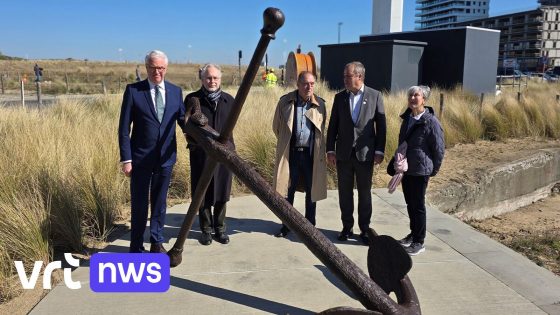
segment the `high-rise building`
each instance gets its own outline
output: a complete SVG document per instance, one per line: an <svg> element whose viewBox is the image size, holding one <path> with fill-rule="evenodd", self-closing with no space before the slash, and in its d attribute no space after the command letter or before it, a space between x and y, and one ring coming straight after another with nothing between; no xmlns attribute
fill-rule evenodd
<svg viewBox="0 0 560 315"><path fill-rule="evenodd" d="M457 23L480 18L488 17L490 0L475 1L457 0L416 0L416 12L415 17L420 18L415 20L416 25L416 29L420 30L435 29L439 29L455 27Z"/></svg>
<svg viewBox="0 0 560 315"><path fill-rule="evenodd" d="M458 24L458 26L472 26L500 30L499 59L499 66L500 72L503 67L510 67L522 70L533 71L537 70L541 71L545 68L551 66L560 66L560 0L539 0L540 6L533 10L513 13L481 19L474 20L467 22Z"/></svg>
<svg viewBox="0 0 560 315"><path fill-rule="evenodd" d="M539 0L539 3L543 6L560 6L560 0Z"/></svg>
<svg viewBox="0 0 560 315"><path fill-rule="evenodd" d="M382 34L387 33L402 32L403 0L372 0L373 9L372 28L372 34Z"/></svg>

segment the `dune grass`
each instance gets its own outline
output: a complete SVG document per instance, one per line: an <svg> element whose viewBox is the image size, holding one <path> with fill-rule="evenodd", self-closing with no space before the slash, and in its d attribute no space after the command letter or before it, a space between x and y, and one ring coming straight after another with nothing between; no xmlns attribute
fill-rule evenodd
<svg viewBox="0 0 560 315"><path fill-rule="evenodd" d="M57 104L40 110L0 107L0 301L4 301L15 294L13 283L14 275L13 260L22 260L29 264L36 260L50 261L54 251L82 252L87 249L88 240L102 240L106 238L116 220L129 218L129 181L120 172L117 129L121 97L116 95L79 101L61 99ZM435 88L429 101L442 121L447 146L484 139L501 140L512 137L539 137L558 138L560 134L560 106L555 99L555 85L531 84L518 103L514 92L495 97L487 97L481 107L479 97L458 90L444 91ZM280 96L294 89L277 87L272 89L254 89L248 97L234 133L238 153L268 181L272 182L276 140L271 129L274 110ZM398 132L401 121L399 116L406 108L406 97L404 92L383 95L388 128L386 162L397 147ZM170 198L190 198L190 176L186 141L178 128L178 161L174 169L170 190ZM335 92L328 89L322 82L316 85L317 94L326 99L328 120ZM250 192L237 180L234 185L233 194ZM329 188L336 188L336 173L330 169L328 179ZM445 93L443 117L439 106L439 93ZM235 96L235 89L227 91Z"/></svg>
<svg viewBox="0 0 560 315"><path fill-rule="evenodd" d="M113 223L122 213L122 206L128 198L125 180L118 172L118 150L115 138L116 134L115 119L117 115L116 100L95 99L87 102L65 101L44 110L27 110L20 108L0 108L0 247L2 251L0 258L7 260L7 264L2 263L0 278L5 279L12 277L14 260L23 260L26 264L38 260L49 262L52 258L53 250L82 252L89 238L102 239L108 235Z"/></svg>

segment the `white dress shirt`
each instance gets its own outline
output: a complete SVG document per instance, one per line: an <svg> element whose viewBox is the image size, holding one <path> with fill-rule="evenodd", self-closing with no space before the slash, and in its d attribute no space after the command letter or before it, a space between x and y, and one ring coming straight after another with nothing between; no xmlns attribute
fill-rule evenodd
<svg viewBox="0 0 560 315"><path fill-rule="evenodd" d="M357 106L360 104L361 107L361 103L363 99L364 89L364 85L362 85L362 86L355 94L350 91L349 92L350 96L349 99L350 113L352 114L356 106Z"/></svg>

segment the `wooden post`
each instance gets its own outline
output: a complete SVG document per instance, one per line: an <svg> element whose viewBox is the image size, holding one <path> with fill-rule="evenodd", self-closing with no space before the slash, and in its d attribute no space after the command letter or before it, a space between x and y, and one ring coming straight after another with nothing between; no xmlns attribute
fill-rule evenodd
<svg viewBox="0 0 560 315"><path fill-rule="evenodd" d="M38 107L41 107L43 105L42 101L42 97L41 82L39 81L36 82L37 91L37 95Z"/></svg>
<svg viewBox="0 0 560 315"><path fill-rule="evenodd" d="M70 93L69 92L69 82L68 75L69 74L65 73L65 77L66 89L66 94Z"/></svg>
<svg viewBox="0 0 560 315"><path fill-rule="evenodd" d="M521 98L521 92L518 92L517 95L517 101L519 102Z"/></svg>
<svg viewBox="0 0 560 315"><path fill-rule="evenodd" d="M104 79L102 82L101 80L102 90L103 94L105 95L107 94L106 87Z"/></svg>
<svg viewBox="0 0 560 315"><path fill-rule="evenodd" d="M25 107L25 98L24 85L24 81L22 80L20 80L20 89L21 97L22 107L26 108Z"/></svg>
<svg viewBox="0 0 560 315"><path fill-rule="evenodd" d="M443 121L444 113L444 94L442 93L440 93L440 111L439 115L440 121Z"/></svg>
<svg viewBox="0 0 560 315"><path fill-rule="evenodd" d="M119 75L118 86L118 91L121 91L121 78Z"/></svg>
<svg viewBox="0 0 560 315"><path fill-rule="evenodd" d="M480 100L479 117L479 119L482 119L483 106L484 100L484 93L481 93Z"/></svg>
<svg viewBox="0 0 560 315"><path fill-rule="evenodd" d="M558 93L556 96L556 101L559 102L560 100L560 96Z"/></svg>
<svg viewBox="0 0 560 315"><path fill-rule="evenodd" d="M502 77L500 74L499 79L499 89L501 92L502 88Z"/></svg>
<svg viewBox="0 0 560 315"><path fill-rule="evenodd" d="M4 81L4 74L1 74L0 77L1 88L2 94L5 94Z"/></svg>

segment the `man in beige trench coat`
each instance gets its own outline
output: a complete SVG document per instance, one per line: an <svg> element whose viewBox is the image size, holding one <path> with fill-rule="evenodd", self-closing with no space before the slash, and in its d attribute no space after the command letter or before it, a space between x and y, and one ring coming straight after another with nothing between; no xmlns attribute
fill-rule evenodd
<svg viewBox="0 0 560 315"><path fill-rule="evenodd" d="M295 192L298 187L298 183L302 183L306 193L305 202L305 217L315 226L316 202L326 198L327 194L326 187L326 166L325 135L326 109L324 100L314 94L315 78L311 72L304 71L298 76L297 85L298 89L281 97L278 103L273 120L273 130L277 138L275 173L273 185L277 192L286 198L293 205ZM290 230L283 224L281 230L274 236L279 237L286 237Z"/></svg>

